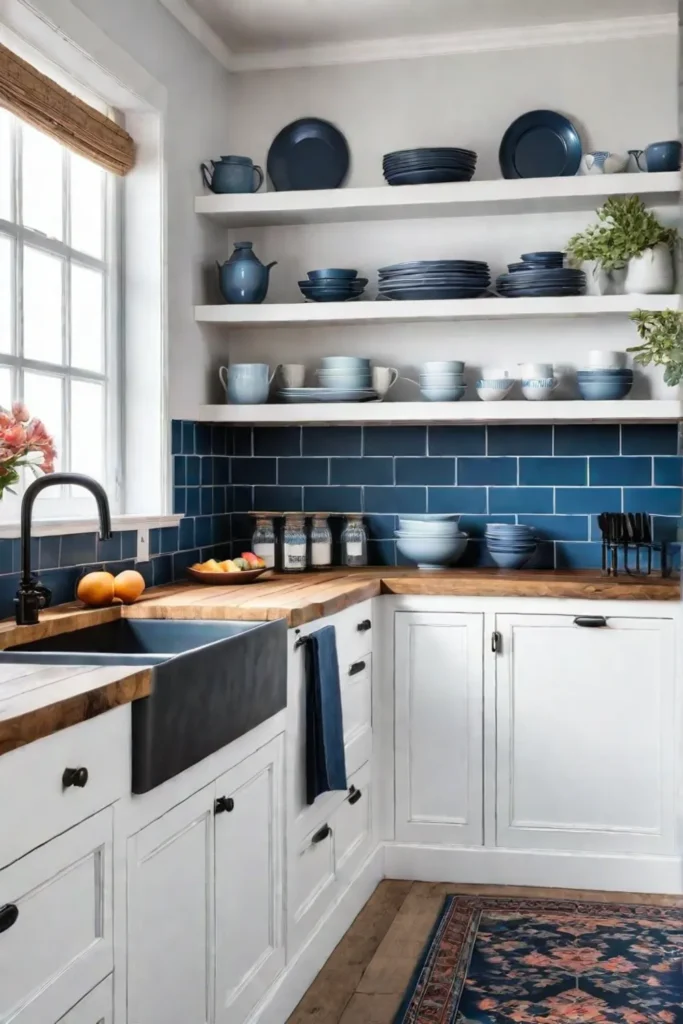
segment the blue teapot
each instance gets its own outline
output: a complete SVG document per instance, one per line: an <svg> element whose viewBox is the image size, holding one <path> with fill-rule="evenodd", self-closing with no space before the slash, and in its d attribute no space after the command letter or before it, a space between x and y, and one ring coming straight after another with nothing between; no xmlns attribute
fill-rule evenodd
<svg viewBox="0 0 683 1024"><path fill-rule="evenodd" d="M207 163L201 163L201 169L205 184L212 192L221 194L232 193L232 194L257 192L263 183L264 177L262 169L249 158L235 155L228 155L215 162L211 160Z"/></svg>
<svg viewBox="0 0 683 1024"><path fill-rule="evenodd" d="M275 266L277 261L264 266L253 251L253 242L234 242L235 250L230 258L223 264L217 263L220 290L226 302L233 304L262 303L268 291L270 269Z"/></svg>

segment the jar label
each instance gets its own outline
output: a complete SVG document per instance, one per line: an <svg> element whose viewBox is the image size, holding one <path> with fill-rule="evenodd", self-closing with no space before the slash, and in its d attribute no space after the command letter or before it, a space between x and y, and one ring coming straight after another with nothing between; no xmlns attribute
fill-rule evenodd
<svg viewBox="0 0 683 1024"><path fill-rule="evenodd" d="M285 544L283 550L283 562L284 568L290 569L295 568L306 568L306 543L300 544Z"/></svg>
<svg viewBox="0 0 683 1024"><path fill-rule="evenodd" d="M253 545L253 553L265 562L267 568L273 568L275 565L275 543L261 543Z"/></svg>
<svg viewBox="0 0 683 1024"><path fill-rule="evenodd" d="M346 556L349 558L362 557L363 553L363 546L362 542L346 542Z"/></svg>

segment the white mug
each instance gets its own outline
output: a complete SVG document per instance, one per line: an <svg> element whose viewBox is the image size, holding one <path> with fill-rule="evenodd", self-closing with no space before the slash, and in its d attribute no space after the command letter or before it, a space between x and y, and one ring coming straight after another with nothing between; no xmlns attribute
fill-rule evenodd
<svg viewBox="0 0 683 1024"><path fill-rule="evenodd" d="M306 369L304 364L282 364L278 367L285 387L290 388L300 388L304 386Z"/></svg>
<svg viewBox="0 0 683 1024"><path fill-rule="evenodd" d="M384 396L393 386L399 378L399 372L396 368L376 366L372 368L372 382L373 388L380 396Z"/></svg>
<svg viewBox="0 0 683 1024"><path fill-rule="evenodd" d="M521 378L525 380L550 379L554 377L553 364L531 363L526 364L519 364Z"/></svg>
<svg viewBox="0 0 683 1024"><path fill-rule="evenodd" d="M275 374L271 374L267 364L234 364L229 367L221 366L219 370L219 378L225 389L227 401L234 404L264 404L268 400L269 388Z"/></svg>

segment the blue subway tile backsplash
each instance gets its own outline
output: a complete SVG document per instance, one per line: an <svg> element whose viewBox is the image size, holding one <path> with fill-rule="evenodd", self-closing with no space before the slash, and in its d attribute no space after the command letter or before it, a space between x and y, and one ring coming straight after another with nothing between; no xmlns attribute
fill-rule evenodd
<svg viewBox="0 0 683 1024"><path fill-rule="evenodd" d="M174 511L184 516L179 526L150 531L150 562L137 564L149 585L184 578L186 567L196 560L237 554L249 546L253 525L250 511L363 512L369 534L369 558L376 564L395 564L400 560L393 535L400 513L457 513L471 538L462 565L490 565L483 538L487 522L518 522L533 526L542 542L534 564L538 567L590 568L600 566L600 534L596 517L602 511L637 511L651 514L655 541L675 542L682 524L683 461L678 455L678 426L665 424L517 426L318 427L236 428L174 420L171 430ZM35 538L31 561L53 593L54 603L72 600L78 579L85 571L104 566L115 571L136 565L137 533L127 530L102 543L93 533ZM12 615L19 570L19 541L0 539L0 616Z"/></svg>

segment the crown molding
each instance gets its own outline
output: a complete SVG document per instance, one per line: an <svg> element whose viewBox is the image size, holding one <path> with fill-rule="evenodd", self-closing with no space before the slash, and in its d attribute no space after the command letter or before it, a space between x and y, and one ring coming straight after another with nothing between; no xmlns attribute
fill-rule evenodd
<svg viewBox="0 0 683 1024"><path fill-rule="evenodd" d="M186 0L159 0L201 44L228 70L234 72L286 69L392 60L415 59L423 57L603 42L623 41L678 33L678 18L675 13L653 16L639 16L518 28L496 29L417 37L364 41L258 52L233 52Z"/></svg>
<svg viewBox="0 0 683 1024"><path fill-rule="evenodd" d="M190 34L194 36L219 63L229 71L241 70L235 66L236 62L234 54L221 38L191 6L186 0L160 0L161 4L177 19Z"/></svg>

